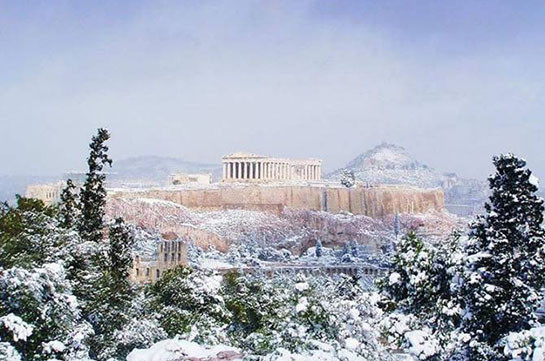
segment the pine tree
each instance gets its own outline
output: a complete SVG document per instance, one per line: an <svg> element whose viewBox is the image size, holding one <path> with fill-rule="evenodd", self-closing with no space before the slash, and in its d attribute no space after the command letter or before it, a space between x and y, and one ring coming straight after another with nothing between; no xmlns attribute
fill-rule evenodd
<svg viewBox="0 0 545 361"><path fill-rule="evenodd" d="M83 239L90 241L98 242L102 237L104 210L106 199L106 192L104 184L106 178L103 169L106 164L111 166L112 160L107 156L108 148L104 143L111 137L106 129L99 128L96 136L93 137L90 145L91 151L88 160L89 171L80 196L81 202L81 221L79 225L80 233Z"/></svg>
<svg viewBox="0 0 545 361"><path fill-rule="evenodd" d="M542 227L544 207L542 199L537 196L537 180L526 167L526 162L509 153L492 159L497 172L489 178L491 193L489 202L485 204L486 214L477 218L476 222L471 225L470 237L466 251L466 263L462 274L463 282L461 290L467 313L462 326L464 332L468 334L472 340L467 349L472 359L483 360L490 358L492 353L499 351L498 341L510 332L525 329L532 325L535 320L534 312L538 304L539 292L545 281L544 231Z"/></svg>
<svg viewBox="0 0 545 361"><path fill-rule="evenodd" d="M323 249L321 240L319 238L316 242L315 251L315 256L319 258L320 257L322 257L323 253Z"/></svg>
<svg viewBox="0 0 545 361"><path fill-rule="evenodd" d="M100 276L94 284L94 289L91 293L90 308L90 319L97 335L91 344L91 353L100 359L108 359L115 356L119 356L114 338L115 332L121 329L130 321L131 316L130 309L134 291L129 279L130 271L132 267L132 257L131 250L134 244L134 238L129 228L122 219L118 217L109 227L109 241L106 247L106 258L97 260Z"/></svg>
<svg viewBox="0 0 545 361"><path fill-rule="evenodd" d="M122 218L117 218L113 224L109 228L109 241L108 256L109 262L108 266L110 271L111 277L114 283L114 291L125 294L129 293L130 289L129 274L132 267L132 256L131 251L134 244L134 238L128 226L127 226Z"/></svg>
<svg viewBox="0 0 545 361"><path fill-rule="evenodd" d="M77 218L77 214L79 206L78 201L76 195L76 188L74 184L71 179L67 179L66 186L62 191L60 197L61 201L60 206L61 225L66 228L69 229L75 226L75 222Z"/></svg>
<svg viewBox="0 0 545 361"><path fill-rule="evenodd" d="M349 244L350 246L350 252L353 257L357 258L359 254L358 251L358 245L355 240L351 240Z"/></svg>
<svg viewBox="0 0 545 361"><path fill-rule="evenodd" d="M346 169L342 172L340 181L342 185L348 188L350 188L354 186L356 182L354 171L350 169Z"/></svg>
<svg viewBox="0 0 545 361"><path fill-rule="evenodd" d="M399 215L396 211L394 218L394 232L396 239L396 241L399 236L400 232L400 222Z"/></svg>

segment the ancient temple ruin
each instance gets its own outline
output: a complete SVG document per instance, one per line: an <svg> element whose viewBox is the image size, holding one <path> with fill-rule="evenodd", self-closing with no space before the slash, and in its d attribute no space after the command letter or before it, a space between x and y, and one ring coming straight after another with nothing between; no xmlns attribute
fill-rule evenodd
<svg viewBox="0 0 545 361"><path fill-rule="evenodd" d="M222 157L223 169L223 182L267 182L290 181L319 181L321 178L321 165L322 161L317 159L297 159L275 158L246 153L235 153Z"/></svg>

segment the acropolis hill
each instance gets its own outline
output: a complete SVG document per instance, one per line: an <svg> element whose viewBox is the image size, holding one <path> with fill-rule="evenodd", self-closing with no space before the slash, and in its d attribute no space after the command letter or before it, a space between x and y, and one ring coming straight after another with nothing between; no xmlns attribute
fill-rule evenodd
<svg viewBox="0 0 545 361"><path fill-rule="evenodd" d="M207 184L189 183L166 187L143 189L116 189L109 192L110 197L128 199L143 198L167 200L195 210L207 210L240 209L271 212L279 214L286 208L325 211L334 213L343 212L374 217L381 217L397 213L424 213L431 210L443 210L445 206L444 195L442 189L425 189L400 185L366 185L358 183L352 188L347 188L336 182L322 180L321 171L321 161L316 159L305 159L301 160L274 158L245 153L235 153L222 158L222 179L220 183Z"/></svg>

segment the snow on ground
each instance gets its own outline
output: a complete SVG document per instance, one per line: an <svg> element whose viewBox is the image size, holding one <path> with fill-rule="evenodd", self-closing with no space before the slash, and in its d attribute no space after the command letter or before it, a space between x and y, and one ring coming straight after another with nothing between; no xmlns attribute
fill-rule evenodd
<svg viewBox="0 0 545 361"><path fill-rule="evenodd" d="M219 360L230 361L242 359L244 356L241 351L235 348L223 345L209 346L201 345L188 341L176 339L168 339L159 342L147 349L134 349L127 357L127 361L163 361L200 360L206 361ZM353 352L350 347L356 348L355 340L347 340L347 348L335 350L327 344L317 344L318 348L314 350L310 350L299 353L293 353L286 349L281 348L270 354L258 358L265 361L337 361L341 360L360 361L367 361L367 359Z"/></svg>
<svg viewBox="0 0 545 361"><path fill-rule="evenodd" d="M134 349L127 357L127 361L164 361L185 360L190 359L195 360L216 358L224 360L233 360L242 354L235 348L223 345L207 346L188 341L176 339L167 339L156 343L149 348L145 349ZM229 355L235 358L228 358Z"/></svg>

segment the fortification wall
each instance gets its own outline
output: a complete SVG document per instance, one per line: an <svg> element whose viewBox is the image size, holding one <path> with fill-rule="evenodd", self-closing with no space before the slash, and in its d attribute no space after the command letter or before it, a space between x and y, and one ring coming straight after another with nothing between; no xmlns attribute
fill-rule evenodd
<svg viewBox="0 0 545 361"><path fill-rule="evenodd" d="M109 193L111 197L128 198L141 198L160 199L174 202L192 209L203 210L242 209L272 212L278 214L286 207L291 208L324 211L335 213L345 211L360 215L366 215L372 217L381 217L397 213L422 213L432 210L442 211L445 207L444 194L441 189L422 189L406 186L393 186L359 187L352 188L319 186L289 185L267 186L254 185L238 186L226 186L195 189L182 189L162 188L143 190L117 190Z"/></svg>

